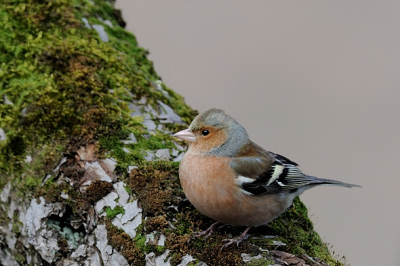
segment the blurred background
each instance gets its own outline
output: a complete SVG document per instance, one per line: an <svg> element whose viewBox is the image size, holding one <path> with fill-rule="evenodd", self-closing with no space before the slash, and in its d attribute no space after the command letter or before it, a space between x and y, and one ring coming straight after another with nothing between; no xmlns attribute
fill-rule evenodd
<svg viewBox="0 0 400 266"><path fill-rule="evenodd" d="M344 255L350 265L400 265L400 154L400 1L265 1L211 0L195 1L171 0L167 1L117 0L117 8L121 9L129 31L135 34L141 46L150 51L150 58L165 84L183 96L191 107L202 112L213 107L222 108L239 121L247 130L252 140L268 150L284 155L298 163L305 173L323 178L335 179L360 185L364 188L349 189L334 187L319 187L305 192L300 198L307 204L311 218L324 241L330 244L335 254Z"/></svg>

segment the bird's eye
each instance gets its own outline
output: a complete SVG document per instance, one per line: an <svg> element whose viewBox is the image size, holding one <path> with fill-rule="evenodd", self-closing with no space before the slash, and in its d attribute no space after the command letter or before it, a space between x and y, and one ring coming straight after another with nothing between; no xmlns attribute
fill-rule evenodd
<svg viewBox="0 0 400 266"><path fill-rule="evenodd" d="M203 136L207 136L210 132L207 130L203 130L202 133Z"/></svg>

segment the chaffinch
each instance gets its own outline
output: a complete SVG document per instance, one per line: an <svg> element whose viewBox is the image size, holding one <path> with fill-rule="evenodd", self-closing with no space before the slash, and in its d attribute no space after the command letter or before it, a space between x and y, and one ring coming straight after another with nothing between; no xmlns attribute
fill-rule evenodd
<svg viewBox="0 0 400 266"><path fill-rule="evenodd" d="M239 244L242 240L247 238L247 233L252 226L257 226L268 223L283 213L292 203L295 197L301 194L306 190L318 185L332 185L348 187L357 187L354 185L333 180L322 179L302 173L297 164L284 156L267 151L250 140L246 130L237 122L222 110L218 109L210 109L195 117L188 129L177 132L174 136L188 142L188 149L180 164L179 171L180 181L184 192L189 200L200 212L217 221L210 228L195 236L209 236L220 223L242 226L247 226L246 230L238 237L234 239L226 239L227 243L223 247L235 243Z"/></svg>

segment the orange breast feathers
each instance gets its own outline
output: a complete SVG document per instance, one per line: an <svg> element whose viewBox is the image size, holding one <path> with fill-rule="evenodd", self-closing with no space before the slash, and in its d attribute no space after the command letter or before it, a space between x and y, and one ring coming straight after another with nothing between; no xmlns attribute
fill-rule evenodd
<svg viewBox="0 0 400 266"><path fill-rule="evenodd" d="M210 156L200 156L187 154L181 162L179 174L182 187L188 199L199 211L213 219L226 223L232 223L231 219L234 219L235 214L241 207L244 195L240 191L239 187L235 184L234 180L237 175L229 166L230 158L225 158Z"/></svg>
<svg viewBox="0 0 400 266"><path fill-rule="evenodd" d="M244 226L252 225L256 226L267 223L282 213L287 208L288 200L283 193L273 194L269 194L257 196L247 195L242 192L240 187L236 184L235 179L237 175L232 169L229 164L231 159L226 157L203 156L186 154L180 165L180 179L182 187L189 201L201 212L205 215L217 221L228 224Z"/></svg>

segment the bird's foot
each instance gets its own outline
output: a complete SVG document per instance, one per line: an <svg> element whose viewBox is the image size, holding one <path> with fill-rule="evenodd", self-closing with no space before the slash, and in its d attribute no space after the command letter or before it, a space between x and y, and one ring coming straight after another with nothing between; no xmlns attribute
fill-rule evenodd
<svg viewBox="0 0 400 266"><path fill-rule="evenodd" d="M246 228L246 229L239 237L231 239L224 239L223 242L228 242L222 246L220 250L221 251L225 248L235 243L236 243L238 247L239 245L242 241L247 239L248 237L247 232L250 230L251 226L250 226Z"/></svg>
<svg viewBox="0 0 400 266"><path fill-rule="evenodd" d="M199 232L194 233L190 239L188 240L190 241L192 239L204 236L205 240L206 239L212 235L212 233L224 226L222 226L217 228L217 227L220 223L221 222L216 222L210 226L207 230Z"/></svg>

